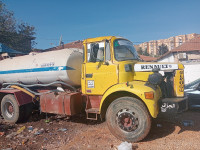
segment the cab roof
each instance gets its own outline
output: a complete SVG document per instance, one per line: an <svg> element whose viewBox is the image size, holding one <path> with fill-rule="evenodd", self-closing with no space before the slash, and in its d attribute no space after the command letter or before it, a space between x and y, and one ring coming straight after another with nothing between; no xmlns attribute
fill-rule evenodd
<svg viewBox="0 0 200 150"><path fill-rule="evenodd" d="M88 43L100 41L105 40L111 40L112 38L116 39L121 38L125 39L123 37L115 36L103 36L103 37L89 38L84 40L83 43Z"/></svg>

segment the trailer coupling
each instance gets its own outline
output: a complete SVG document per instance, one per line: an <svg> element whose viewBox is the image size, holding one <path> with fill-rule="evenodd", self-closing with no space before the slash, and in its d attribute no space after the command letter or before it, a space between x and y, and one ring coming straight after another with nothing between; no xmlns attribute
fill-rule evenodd
<svg viewBox="0 0 200 150"><path fill-rule="evenodd" d="M160 100L159 103L159 107L161 112L164 113L179 113L187 110L188 108L188 99L187 97L184 97L180 98L165 98Z"/></svg>

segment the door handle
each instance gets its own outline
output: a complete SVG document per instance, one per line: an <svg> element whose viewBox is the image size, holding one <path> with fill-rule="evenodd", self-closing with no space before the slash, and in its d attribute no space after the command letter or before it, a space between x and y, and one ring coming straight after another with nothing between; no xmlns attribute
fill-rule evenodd
<svg viewBox="0 0 200 150"><path fill-rule="evenodd" d="M93 74L86 74L86 78L92 78L93 76Z"/></svg>

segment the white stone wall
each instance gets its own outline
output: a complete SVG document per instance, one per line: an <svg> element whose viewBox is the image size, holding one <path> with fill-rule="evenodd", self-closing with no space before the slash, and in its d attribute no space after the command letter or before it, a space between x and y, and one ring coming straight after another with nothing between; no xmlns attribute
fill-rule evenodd
<svg viewBox="0 0 200 150"><path fill-rule="evenodd" d="M163 58L157 61L160 62L169 62L174 63L175 59L174 58L173 53L170 54Z"/></svg>
<svg viewBox="0 0 200 150"><path fill-rule="evenodd" d="M185 69L184 70L184 75L185 77L184 76L185 82L185 84L187 84L195 80L200 78L200 64L190 64L188 65L184 65Z"/></svg>

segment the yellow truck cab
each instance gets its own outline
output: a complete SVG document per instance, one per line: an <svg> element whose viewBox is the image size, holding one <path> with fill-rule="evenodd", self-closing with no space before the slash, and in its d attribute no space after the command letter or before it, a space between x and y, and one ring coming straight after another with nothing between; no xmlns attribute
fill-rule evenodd
<svg viewBox="0 0 200 150"><path fill-rule="evenodd" d="M135 142L143 139L149 132L151 125L151 118L156 118L159 112L180 112L187 109L187 98L184 97L184 79L183 72L184 66L180 64L141 62L134 47L132 42L121 37L110 36L102 37L87 39L83 41L84 49L84 58L82 66L81 85L82 93L87 96L86 109L88 119L97 118L96 114L100 114L101 118L106 118L107 123L110 130L118 139Z"/></svg>

